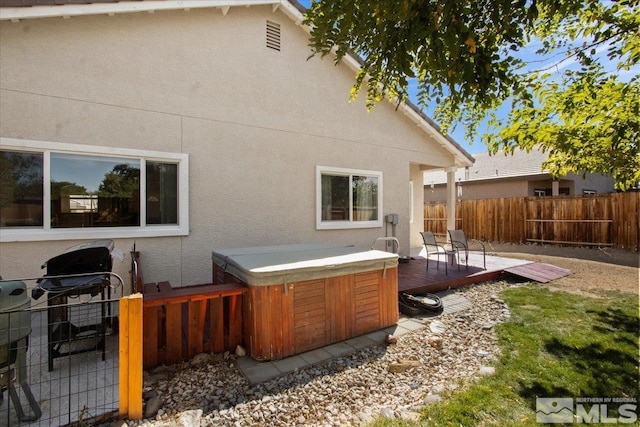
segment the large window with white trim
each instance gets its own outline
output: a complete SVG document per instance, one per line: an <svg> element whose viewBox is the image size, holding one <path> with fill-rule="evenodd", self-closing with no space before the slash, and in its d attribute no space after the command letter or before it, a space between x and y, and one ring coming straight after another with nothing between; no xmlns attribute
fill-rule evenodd
<svg viewBox="0 0 640 427"><path fill-rule="evenodd" d="M317 229L363 228L382 227L382 172L336 168L318 166L316 170L317 194L317 203L318 209L316 223Z"/></svg>
<svg viewBox="0 0 640 427"><path fill-rule="evenodd" d="M73 238L120 237L183 235L188 234L188 157L184 154L42 142L2 138L0 148L0 241L10 241Z"/></svg>

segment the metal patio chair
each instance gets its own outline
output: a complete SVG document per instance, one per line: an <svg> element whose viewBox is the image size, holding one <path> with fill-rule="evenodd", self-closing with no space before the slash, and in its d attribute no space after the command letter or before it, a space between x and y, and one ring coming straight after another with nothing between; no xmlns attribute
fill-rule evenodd
<svg viewBox="0 0 640 427"><path fill-rule="evenodd" d="M484 243L480 241L475 239L471 239L467 240L464 231L460 229L454 230L448 230L451 245L456 248L458 255L458 269L460 265L460 251L464 249L465 256L464 260L465 260L466 269L468 269L469 247L469 242L472 242L476 244L481 246L483 257L483 270L486 270L486 251Z"/></svg>
<svg viewBox="0 0 640 427"><path fill-rule="evenodd" d="M427 264L426 268L428 272L429 266L429 259L430 255L435 254L437 255L437 261L436 268L439 269L439 261L440 255L445 255L445 272L448 276L447 257L450 257L452 262L455 258L455 255L457 251L453 245L448 250L445 245L438 242L437 241L433 232L429 231L425 232L420 232L422 237L426 252Z"/></svg>

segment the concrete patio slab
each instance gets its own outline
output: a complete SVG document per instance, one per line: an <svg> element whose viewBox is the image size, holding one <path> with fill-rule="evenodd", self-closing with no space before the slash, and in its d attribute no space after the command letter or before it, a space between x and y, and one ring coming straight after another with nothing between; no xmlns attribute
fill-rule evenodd
<svg viewBox="0 0 640 427"><path fill-rule="evenodd" d="M306 368L336 358L341 357L372 346L383 344L387 335L393 335L397 337L425 327L429 322L438 316L430 316L423 318L412 318L402 315L397 324L386 328L317 349L276 361L260 362L254 360L247 356L238 359L238 367L251 384L257 384L297 370ZM448 304L455 307L449 310L463 310L470 307L470 302L465 298L452 292L447 292L444 297Z"/></svg>

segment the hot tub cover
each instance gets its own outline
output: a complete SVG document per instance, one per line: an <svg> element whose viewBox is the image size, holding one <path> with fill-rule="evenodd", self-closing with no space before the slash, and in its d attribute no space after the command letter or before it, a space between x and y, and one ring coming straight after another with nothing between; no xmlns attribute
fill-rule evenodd
<svg viewBox="0 0 640 427"><path fill-rule="evenodd" d="M354 246L343 246L320 243L297 244L213 250L212 259L215 264L247 284L256 286L263 285L285 284L291 282L338 276L367 271L391 268L398 265L398 255L382 251L359 248Z"/></svg>

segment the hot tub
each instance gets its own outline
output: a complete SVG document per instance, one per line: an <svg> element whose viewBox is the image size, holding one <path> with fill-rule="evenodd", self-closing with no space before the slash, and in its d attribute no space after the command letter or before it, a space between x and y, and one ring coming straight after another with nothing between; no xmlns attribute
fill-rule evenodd
<svg viewBox="0 0 640 427"><path fill-rule="evenodd" d="M348 246L340 246L317 243L215 250L212 255L213 263L213 284L242 283L250 288L244 302L244 340L250 356L257 360L271 360L278 359L351 338L395 324L398 319L397 284L397 271L398 255L390 253Z"/></svg>

